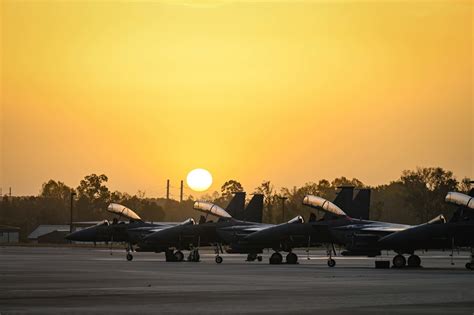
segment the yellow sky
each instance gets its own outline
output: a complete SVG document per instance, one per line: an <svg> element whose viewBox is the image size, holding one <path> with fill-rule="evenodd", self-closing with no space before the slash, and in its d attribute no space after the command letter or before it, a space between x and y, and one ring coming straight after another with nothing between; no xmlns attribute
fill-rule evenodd
<svg viewBox="0 0 474 315"><path fill-rule="evenodd" d="M140 188L152 196L164 193L166 178L176 187L192 168L204 167L214 175L215 183L210 190L216 190L226 179L235 178L250 192L265 178L280 186L301 185L308 181L341 176L356 177L368 184L381 184L397 178L402 170L423 166L441 166L455 172L458 177L474 177L473 76L473 5L471 1L421 2L257 2L207 1L199 3L190 1L135 2L115 1L7 1L1 3L1 55L2 67L1 90L1 162L0 187L13 186L13 194L36 194L43 182L51 178L76 186L82 177L93 172L108 174L111 188L134 193Z"/></svg>

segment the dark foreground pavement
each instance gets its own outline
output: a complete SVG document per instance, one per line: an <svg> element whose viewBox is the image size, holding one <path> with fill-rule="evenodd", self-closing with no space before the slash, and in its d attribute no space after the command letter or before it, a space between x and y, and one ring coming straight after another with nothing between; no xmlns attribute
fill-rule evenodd
<svg viewBox="0 0 474 315"><path fill-rule="evenodd" d="M465 252L455 258L456 265L451 267L448 252L430 253L422 257L423 269L374 269L374 259L346 258L338 259L336 268L328 268L322 251L316 252L309 261L301 251L299 265L268 265L268 255L264 255L264 262L244 263L245 255L225 255L223 264L217 265L214 261L214 255L209 252L201 251L202 262L165 263L163 254L136 253L134 261L126 262L123 251L110 252L102 249L66 248L0 247L0 314L29 313L65 313L72 314L95 313L183 313L187 314L204 313L248 313L299 314L303 313L368 314L474 314L474 272L463 269L468 256Z"/></svg>

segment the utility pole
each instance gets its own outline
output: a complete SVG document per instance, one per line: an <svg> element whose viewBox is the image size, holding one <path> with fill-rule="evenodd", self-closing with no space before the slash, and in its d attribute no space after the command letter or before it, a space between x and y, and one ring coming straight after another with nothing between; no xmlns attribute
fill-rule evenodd
<svg viewBox="0 0 474 315"><path fill-rule="evenodd" d="M9 198L11 198L11 190L12 190L10 186L9 188Z"/></svg>
<svg viewBox="0 0 474 315"><path fill-rule="evenodd" d="M166 195L166 199L169 200L169 191L170 185L170 181L168 178L167 182Z"/></svg>
<svg viewBox="0 0 474 315"><path fill-rule="evenodd" d="M70 233L72 233L73 217L73 205L74 197L76 194L76 193L72 191L70 194Z"/></svg>
<svg viewBox="0 0 474 315"><path fill-rule="evenodd" d="M183 180L181 180L180 187L180 202L184 201L183 200L183 192L184 184Z"/></svg>
<svg viewBox="0 0 474 315"><path fill-rule="evenodd" d="M281 196L280 196L277 197L281 200L282 200L282 222L285 222L285 200L289 198Z"/></svg>

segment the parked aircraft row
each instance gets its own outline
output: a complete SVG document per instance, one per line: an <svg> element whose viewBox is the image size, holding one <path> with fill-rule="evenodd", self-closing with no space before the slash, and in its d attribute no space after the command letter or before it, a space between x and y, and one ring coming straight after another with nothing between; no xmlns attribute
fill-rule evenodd
<svg viewBox="0 0 474 315"><path fill-rule="evenodd" d="M392 261L394 267L401 268L406 266L415 267L421 266L421 258L414 253L419 250L452 249L459 247L471 247L471 260L465 264L467 269L474 269L474 188L468 195L457 192L449 192L445 201L458 207L449 222L441 215L424 224L416 225L408 225L368 220L368 212L370 201L370 190L360 189L354 199L352 189L343 186L333 202L317 196L308 195L303 198L303 204L325 214L319 218L313 212L306 223L301 215L281 224L262 224L263 196L256 194L245 208L245 193L241 192L237 193L225 209L208 202L198 201L194 202L194 209L205 214L197 223L191 218L179 223L168 222L154 223L146 223L136 213L124 206L116 204L110 204L107 210L120 216L112 222L105 221L95 226L71 233L66 238L73 241L100 242L122 242L127 244L127 260L132 260L134 248L139 251L165 252L166 261L184 261L183 251L189 251L188 261L199 261L199 248L203 246L214 246L216 263L222 263L224 249L229 253L246 253L248 261L262 260L261 254L265 248L274 250L269 259L270 264L281 264L284 260L282 253L286 253L285 260L287 264L296 264L299 259L293 249L327 246L328 267L335 267L336 245L345 248L341 255L374 257L380 255L382 250L393 250L396 254ZM119 221L123 217L129 219L128 223ZM209 217L217 217L215 221ZM404 255L409 255L407 260Z"/></svg>

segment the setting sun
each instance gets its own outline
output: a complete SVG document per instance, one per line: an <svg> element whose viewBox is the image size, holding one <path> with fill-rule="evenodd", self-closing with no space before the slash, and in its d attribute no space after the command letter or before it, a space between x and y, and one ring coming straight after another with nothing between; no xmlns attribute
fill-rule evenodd
<svg viewBox="0 0 474 315"><path fill-rule="evenodd" d="M198 168L191 171L187 176L187 183L188 185L192 190L201 192L207 190L212 184L212 180L213 182L212 176L208 170Z"/></svg>

